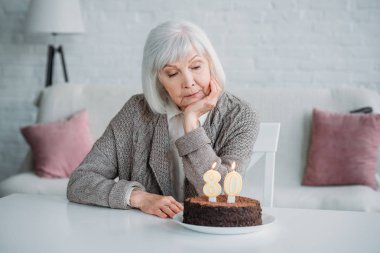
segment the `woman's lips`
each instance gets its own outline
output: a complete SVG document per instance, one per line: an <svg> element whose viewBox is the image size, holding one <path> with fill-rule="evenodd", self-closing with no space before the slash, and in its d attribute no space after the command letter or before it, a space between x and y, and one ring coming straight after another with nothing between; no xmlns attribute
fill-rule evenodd
<svg viewBox="0 0 380 253"><path fill-rule="evenodd" d="M197 92L196 92L186 96L184 97L190 98L195 97L201 92L199 91Z"/></svg>

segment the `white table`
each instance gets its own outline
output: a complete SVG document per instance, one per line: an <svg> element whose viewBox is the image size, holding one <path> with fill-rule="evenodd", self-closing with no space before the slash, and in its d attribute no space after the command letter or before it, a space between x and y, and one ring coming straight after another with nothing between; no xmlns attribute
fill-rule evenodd
<svg viewBox="0 0 380 253"><path fill-rule="evenodd" d="M275 216L276 220L267 230L257 233L238 235L213 235L194 232L176 224L170 219L162 219L147 215L137 210L120 210L69 203L64 197L35 195L17 194L0 199L0 252L89 252L93 253L100 252L104 253L113 252L144 252L148 253L159 252L219 252L227 252L231 253L240 252L324 252L361 252L365 253L380 252L380 214L355 212L273 208L263 210Z"/></svg>

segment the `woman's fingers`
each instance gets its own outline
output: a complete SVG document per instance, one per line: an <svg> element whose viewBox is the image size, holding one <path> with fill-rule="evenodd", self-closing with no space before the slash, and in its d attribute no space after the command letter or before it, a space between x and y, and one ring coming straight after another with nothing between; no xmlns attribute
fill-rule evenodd
<svg viewBox="0 0 380 253"><path fill-rule="evenodd" d="M169 196L169 198L171 202L171 204L175 205L180 211L183 211L183 207L181 203L177 202L172 196Z"/></svg>
<svg viewBox="0 0 380 253"><path fill-rule="evenodd" d="M210 83L211 89L211 93L215 95L218 93L218 85L214 78L212 78Z"/></svg>
<svg viewBox="0 0 380 253"><path fill-rule="evenodd" d="M183 211L183 207L181 203L177 202L172 196L168 196L168 198L170 202L170 207L172 207L174 205L176 207L181 211Z"/></svg>
<svg viewBox="0 0 380 253"><path fill-rule="evenodd" d="M205 98L205 105L208 109L209 110L213 109L215 107L220 94L220 90L221 90L219 86L215 80L213 79L211 79L210 83L211 91L209 95Z"/></svg>
<svg viewBox="0 0 380 253"><path fill-rule="evenodd" d="M165 214L172 218L177 213L173 212L173 211L170 206L163 206L161 209Z"/></svg>
<svg viewBox="0 0 380 253"><path fill-rule="evenodd" d="M175 204L177 208L181 211L185 210L184 209L182 204L178 202L173 203Z"/></svg>
<svg viewBox="0 0 380 253"><path fill-rule="evenodd" d="M172 218L176 214L182 211L183 209L182 205L175 200L172 196L169 196L164 199L163 204L165 206L161 207L161 210L165 213L170 217Z"/></svg>
<svg viewBox="0 0 380 253"><path fill-rule="evenodd" d="M162 210L158 209L153 213L153 214L161 218L167 218L168 217L167 214L165 214Z"/></svg>
<svg viewBox="0 0 380 253"><path fill-rule="evenodd" d="M209 98L213 100L217 100L218 99L221 92L221 88L218 83L213 77L210 82L210 87L211 91L208 97Z"/></svg>
<svg viewBox="0 0 380 253"><path fill-rule="evenodd" d="M170 209L176 214L182 211L176 204L172 203L170 206Z"/></svg>
<svg viewBox="0 0 380 253"><path fill-rule="evenodd" d="M183 209L182 205L175 200L172 196L162 196L160 195L147 193L144 198L142 202L143 203L140 209L144 212L147 213L155 215L162 218L173 217L178 213L182 211Z"/></svg>

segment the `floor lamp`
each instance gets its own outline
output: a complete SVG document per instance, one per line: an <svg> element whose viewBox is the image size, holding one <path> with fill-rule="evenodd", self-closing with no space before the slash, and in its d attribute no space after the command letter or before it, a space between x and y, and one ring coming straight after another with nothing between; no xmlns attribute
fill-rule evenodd
<svg viewBox="0 0 380 253"><path fill-rule="evenodd" d="M64 55L63 46L59 45L58 47L52 46L54 45L49 45L48 48L47 62L46 73L46 80L45 87L51 86L53 82L53 74L54 64L54 60L56 53L60 54L61 63L62 65L64 78L65 82L69 81Z"/></svg>
<svg viewBox="0 0 380 253"><path fill-rule="evenodd" d="M82 19L79 0L31 0L26 20L26 31L31 33L50 34L55 38L58 35L79 34L84 33L84 27ZM53 84L54 62L55 55L59 54L60 56L65 83L69 81L67 69L64 54L63 46L58 44L58 46L50 44L48 47L46 71L46 78L45 87L51 86Z"/></svg>

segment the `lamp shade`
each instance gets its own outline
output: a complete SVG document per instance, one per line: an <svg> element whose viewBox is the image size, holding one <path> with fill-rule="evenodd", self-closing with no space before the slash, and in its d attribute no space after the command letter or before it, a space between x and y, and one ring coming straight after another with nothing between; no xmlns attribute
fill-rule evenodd
<svg viewBox="0 0 380 253"><path fill-rule="evenodd" d="M26 31L33 33L44 33L67 34L76 34L84 32L84 27L82 19L80 5L79 0L31 0L26 20Z"/></svg>

